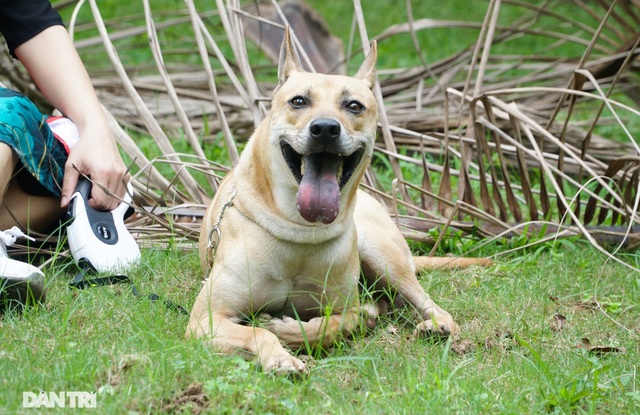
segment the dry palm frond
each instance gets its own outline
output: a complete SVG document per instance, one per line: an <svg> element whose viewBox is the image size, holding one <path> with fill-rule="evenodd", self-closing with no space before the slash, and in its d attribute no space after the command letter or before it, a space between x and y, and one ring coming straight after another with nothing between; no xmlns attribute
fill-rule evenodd
<svg viewBox="0 0 640 415"><path fill-rule="evenodd" d="M363 8L374 7L354 0L354 36L366 51L371 40L383 41L408 33L421 63L409 68L378 68L381 81L376 93L381 105L380 132L375 165L388 165L388 172L369 170L363 186L385 202L408 238L435 243L431 228L453 228L465 234L487 237L521 234L582 235L596 245L636 247L640 240L638 224L640 149L638 145L640 86L637 57L640 52L640 14L636 0L523 2L488 0L486 16L475 21L447 21L416 17L407 1L407 23L390 26L375 37L368 33ZM89 65L96 88L113 119L123 149L135 164L136 203L144 208L131 225L142 242L192 240L197 233L198 222L221 177L238 159L237 143L244 141L267 112L276 68L267 58L276 58L283 22L293 25L301 57L309 68L342 72L346 67L341 47L317 14L302 2L267 1L245 5L236 0L217 0L215 10L200 10L189 0L183 8L166 15L145 0L143 14L104 21L97 1L89 0L83 7L91 9L93 19L73 26L81 54L103 56L99 65ZM435 28L480 30L477 42L442 60L427 64L416 34ZM532 54L497 53L494 49L523 37L548 38L547 46ZM0 70L5 79L42 103L24 74L9 59L1 59ZM140 46L149 58L138 65L130 62L136 42L125 42L144 34L151 46ZM227 148L224 165L205 160L211 146ZM521 17L505 25L498 17L508 7L523 11ZM266 52L261 65L249 58L250 39ZM175 39L158 33L173 29L181 34ZM141 152L140 137L153 138ZM580 49L576 57L565 51Z"/></svg>

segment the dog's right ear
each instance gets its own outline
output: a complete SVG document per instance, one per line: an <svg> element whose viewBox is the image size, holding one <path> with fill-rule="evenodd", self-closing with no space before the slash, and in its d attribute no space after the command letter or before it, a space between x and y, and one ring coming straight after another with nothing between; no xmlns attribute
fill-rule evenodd
<svg viewBox="0 0 640 415"><path fill-rule="evenodd" d="M290 29L290 25L285 25L284 37L279 56L278 77L278 87L285 83L286 81L293 72L302 72L303 70L297 54L291 40Z"/></svg>

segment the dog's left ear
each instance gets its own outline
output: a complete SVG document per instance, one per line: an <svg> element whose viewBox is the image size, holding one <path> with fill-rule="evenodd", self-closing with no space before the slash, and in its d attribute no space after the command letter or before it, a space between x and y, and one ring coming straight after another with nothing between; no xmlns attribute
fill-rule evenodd
<svg viewBox="0 0 640 415"><path fill-rule="evenodd" d="M371 45L370 50L367 56L358 71L354 76L354 78L363 80L367 82L369 88L373 88L377 81L376 65L377 57L377 42L374 40Z"/></svg>
<svg viewBox="0 0 640 415"><path fill-rule="evenodd" d="M304 71L298 57L292 42L290 32L290 25L285 25L284 37L280 52L279 58L278 75L279 86L285 83L286 81L293 72L300 72Z"/></svg>

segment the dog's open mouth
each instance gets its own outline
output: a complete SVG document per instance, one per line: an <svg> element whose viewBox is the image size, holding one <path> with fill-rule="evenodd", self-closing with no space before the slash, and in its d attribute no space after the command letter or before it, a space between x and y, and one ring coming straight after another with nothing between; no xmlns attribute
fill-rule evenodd
<svg viewBox="0 0 640 415"><path fill-rule="evenodd" d="M361 148L350 155L346 156L334 153L323 152L306 155L299 154L289 145L283 142L281 147L284 158L291 172L298 183L299 187L296 201L298 210L303 218L310 222L321 222L327 224L332 223L339 213L340 191L349 181L362 157L365 150Z"/></svg>

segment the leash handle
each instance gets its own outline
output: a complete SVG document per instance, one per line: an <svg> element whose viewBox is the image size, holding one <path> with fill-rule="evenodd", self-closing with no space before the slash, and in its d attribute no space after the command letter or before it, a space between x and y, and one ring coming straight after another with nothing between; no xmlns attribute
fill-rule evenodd
<svg viewBox="0 0 640 415"><path fill-rule="evenodd" d="M103 286L119 284L124 283L131 283L130 279L124 275L112 275L103 277L95 278L86 278L86 273L81 270L69 284L73 288L84 290L93 286Z"/></svg>

